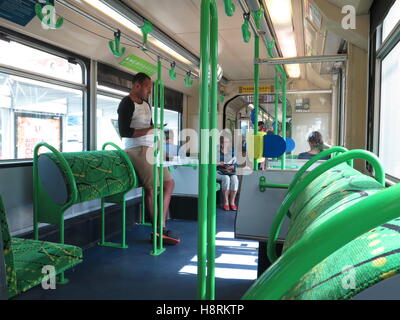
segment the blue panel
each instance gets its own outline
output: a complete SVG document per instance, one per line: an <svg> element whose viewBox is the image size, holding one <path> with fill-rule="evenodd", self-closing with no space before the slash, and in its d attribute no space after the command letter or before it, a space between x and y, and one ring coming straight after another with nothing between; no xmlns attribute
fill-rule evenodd
<svg viewBox="0 0 400 320"><path fill-rule="evenodd" d="M285 153L286 149L286 144L285 140L281 137L276 135L265 135L264 138L264 152L263 156L266 158L277 158L281 156Z"/></svg>
<svg viewBox="0 0 400 320"><path fill-rule="evenodd" d="M295 149L296 145L295 141L293 139L289 138L287 138L286 141L286 152L289 153L293 151Z"/></svg>
<svg viewBox="0 0 400 320"><path fill-rule="evenodd" d="M40 3L39 0L0 0L0 17L13 22L17 24L25 27L36 15L34 8L36 3ZM47 2L51 3L49 4L54 4L54 0L52 0ZM43 3L42 6L43 6L47 3Z"/></svg>

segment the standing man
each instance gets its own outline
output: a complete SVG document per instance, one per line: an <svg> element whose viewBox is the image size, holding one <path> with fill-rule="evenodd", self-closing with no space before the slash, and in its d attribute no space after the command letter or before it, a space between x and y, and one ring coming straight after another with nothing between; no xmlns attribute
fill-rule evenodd
<svg viewBox="0 0 400 320"><path fill-rule="evenodd" d="M152 88L152 82L150 77L143 73L137 73L133 79L133 87L129 95L123 98L118 107L118 119L119 131L121 136L127 153L132 162L138 176L145 191L146 197L146 205L149 211L152 221L154 217L153 206L153 197L155 193L153 189L153 166L147 159L146 155L154 155L154 139L152 115L152 111L148 101ZM167 168L164 168L164 188L163 239L165 243L172 244L176 244L181 241L177 238L172 236L169 231L165 227L165 223L171 197L175 184L173 179Z"/></svg>

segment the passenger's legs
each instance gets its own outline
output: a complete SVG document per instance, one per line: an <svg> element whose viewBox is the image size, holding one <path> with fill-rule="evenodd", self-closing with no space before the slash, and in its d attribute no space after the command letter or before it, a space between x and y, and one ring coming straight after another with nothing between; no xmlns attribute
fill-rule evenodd
<svg viewBox="0 0 400 320"><path fill-rule="evenodd" d="M229 203L231 206L235 206L235 202L238 189L239 185L239 181L237 176L235 175L231 176L230 177L229 199Z"/></svg>
<svg viewBox="0 0 400 320"><path fill-rule="evenodd" d="M230 180L229 176L225 175L222 175L217 173L217 177L221 182L221 190L223 194L224 198L224 206L229 206L229 192L230 194L229 188L230 184Z"/></svg>
<svg viewBox="0 0 400 320"><path fill-rule="evenodd" d="M154 148L144 147L138 147L128 150L127 152L134 166L136 172L142 185L145 189L146 196L145 197L147 207L152 221L154 220L153 203L154 190L153 189L153 165L146 160L147 153L152 153ZM171 197L175 184L173 179L168 169L164 167L164 186L163 184L164 196L163 225L165 228L165 223L169 207Z"/></svg>

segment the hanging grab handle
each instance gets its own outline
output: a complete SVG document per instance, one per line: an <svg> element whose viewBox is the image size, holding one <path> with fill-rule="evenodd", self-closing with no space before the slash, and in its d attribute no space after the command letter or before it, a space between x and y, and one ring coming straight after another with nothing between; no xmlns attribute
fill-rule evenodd
<svg viewBox="0 0 400 320"><path fill-rule="evenodd" d="M176 72L175 70L176 64L174 61L171 65L171 68L169 72L169 76L171 80L176 80Z"/></svg>
<svg viewBox="0 0 400 320"><path fill-rule="evenodd" d="M249 14L244 14L244 22L242 26L242 33L243 41L248 44L251 38L251 33L249 27Z"/></svg>
<svg viewBox="0 0 400 320"><path fill-rule="evenodd" d="M48 29L58 29L62 27L64 20L62 17L60 17L56 19L56 13L54 5L47 1L45 5L43 7L38 3L36 3L34 8L35 10L36 15L40 20L42 23L43 28Z"/></svg>
<svg viewBox="0 0 400 320"><path fill-rule="evenodd" d="M119 29L118 31L114 33L114 41L109 41L109 47L114 56L118 57L122 57L125 53L127 48L123 47L121 49L120 44L121 32Z"/></svg>
<svg viewBox="0 0 400 320"><path fill-rule="evenodd" d="M148 36L152 31L153 33L153 26L151 22L145 19L144 20L144 25L141 27L140 28L142 32L143 38L143 44L145 44L146 45L148 40Z"/></svg>
<svg viewBox="0 0 400 320"><path fill-rule="evenodd" d="M236 8L235 7L234 2L233 4L232 0L224 0L225 7L225 11L226 15L230 17L233 16L234 13Z"/></svg>

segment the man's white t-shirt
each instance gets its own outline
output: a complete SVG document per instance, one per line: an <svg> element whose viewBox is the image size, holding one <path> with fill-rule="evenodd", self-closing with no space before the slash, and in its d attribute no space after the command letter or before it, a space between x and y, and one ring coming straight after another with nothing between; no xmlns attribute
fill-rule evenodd
<svg viewBox="0 0 400 320"><path fill-rule="evenodd" d="M142 129L149 128L151 123L152 115L151 108L147 102L143 101L142 104L134 103L135 109L130 120L130 128L137 129ZM154 147L154 134L149 134L136 138L122 138L124 144L125 150L137 147L143 146Z"/></svg>

